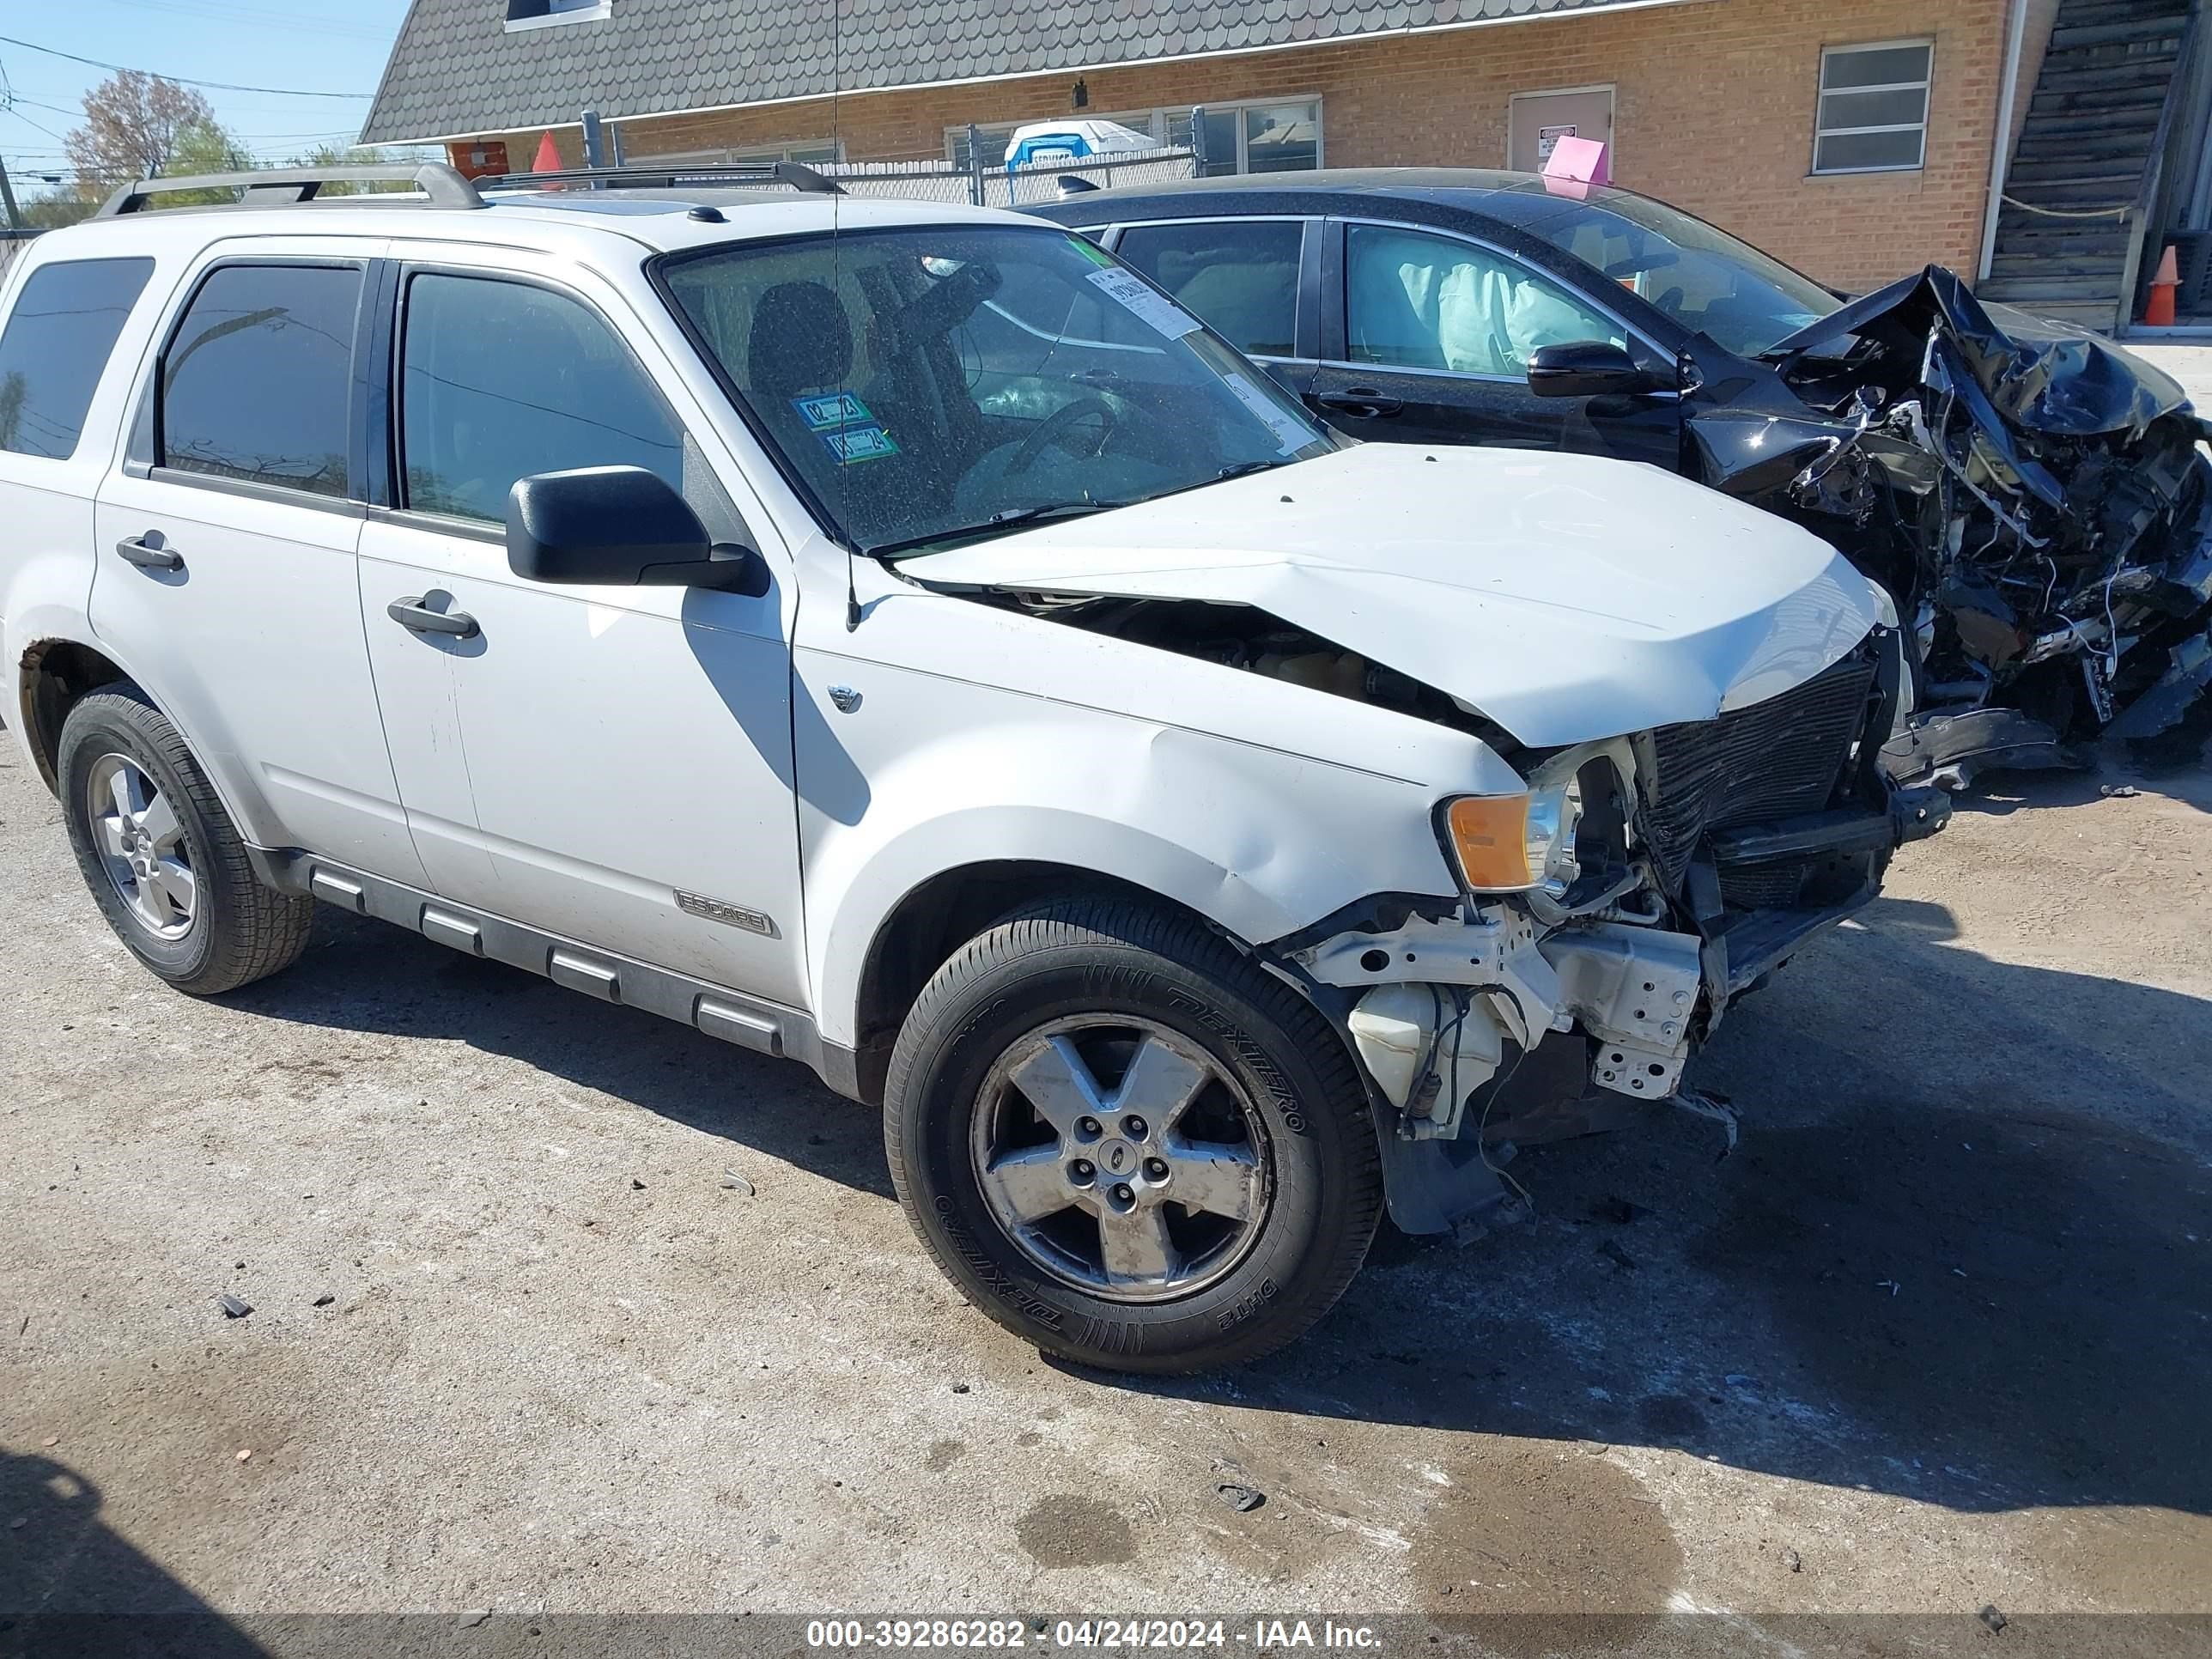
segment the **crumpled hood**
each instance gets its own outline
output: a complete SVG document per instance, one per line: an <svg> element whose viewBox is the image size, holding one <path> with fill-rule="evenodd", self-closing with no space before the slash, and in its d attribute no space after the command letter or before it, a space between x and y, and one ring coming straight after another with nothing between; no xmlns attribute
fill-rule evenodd
<svg viewBox="0 0 2212 1659"><path fill-rule="evenodd" d="M1560 745L1711 716L1775 696L1819 672L1861 641L1878 618L1876 592L1838 553L1809 532L1652 466L1567 453L1368 444L1217 485L899 562L902 573L928 584L1063 594L1182 599L1249 605L1446 692L1532 747Z"/></svg>

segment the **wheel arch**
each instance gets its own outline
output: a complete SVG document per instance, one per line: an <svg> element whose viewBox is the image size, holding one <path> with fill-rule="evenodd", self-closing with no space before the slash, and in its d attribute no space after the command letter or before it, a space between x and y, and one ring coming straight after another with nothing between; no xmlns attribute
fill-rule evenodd
<svg viewBox="0 0 2212 1659"><path fill-rule="evenodd" d="M22 744L48 790L58 793L58 761L62 729L70 709L84 695L103 685L132 679L126 669L102 649L68 637L49 637L28 642L18 658L16 704Z"/></svg>

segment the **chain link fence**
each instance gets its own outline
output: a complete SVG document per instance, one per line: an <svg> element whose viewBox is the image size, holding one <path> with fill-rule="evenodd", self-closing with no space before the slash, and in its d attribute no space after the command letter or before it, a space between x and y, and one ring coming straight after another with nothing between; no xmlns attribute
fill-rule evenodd
<svg viewBox="0 0 2212 1659"><path fill-rule="evenodd" d="M1197 175L1197 156L1191 149L1175 147L1111 153L1082 159L1048 161L1013 170L983 165L976 145L964 147L972 161L965 167L943 159L817 163L815 170L836 181L850 195L1014 208L1053 199L1062 194L1064 179L1079 179L1098 189L1188 179Z"/></svg>

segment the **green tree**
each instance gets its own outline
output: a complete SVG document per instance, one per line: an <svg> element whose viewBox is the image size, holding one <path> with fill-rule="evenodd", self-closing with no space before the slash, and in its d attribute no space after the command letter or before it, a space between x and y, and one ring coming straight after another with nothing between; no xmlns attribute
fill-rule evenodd
<svg viewBox="0 0 2212 1659"><path fill-rule="evenodd" d="M317 147L283 164L287 167L322 169L341 166L378 165L392 160L381 150L370 147L325 145ZM336 197L381 190L398 190L405 186L340 182L319 190L318 195Z"/></svg>

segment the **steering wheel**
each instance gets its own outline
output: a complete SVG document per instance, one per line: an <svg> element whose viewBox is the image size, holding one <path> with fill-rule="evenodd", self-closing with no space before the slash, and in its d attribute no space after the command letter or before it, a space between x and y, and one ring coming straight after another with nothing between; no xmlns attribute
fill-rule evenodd
<svg viewBox="0 0 2212 1659"><path fill-rule="evenodd" d="M1078 422L1096 416L1101 419L1104 426L1097 443L1089 453L1094 456L1103 452L1118 423L1113 408L1101 398L1082 398L1065 405L1043 419L1021 442L1001 476L1011 477L1024 473L1032 465L1046 445Z"/></svg>

